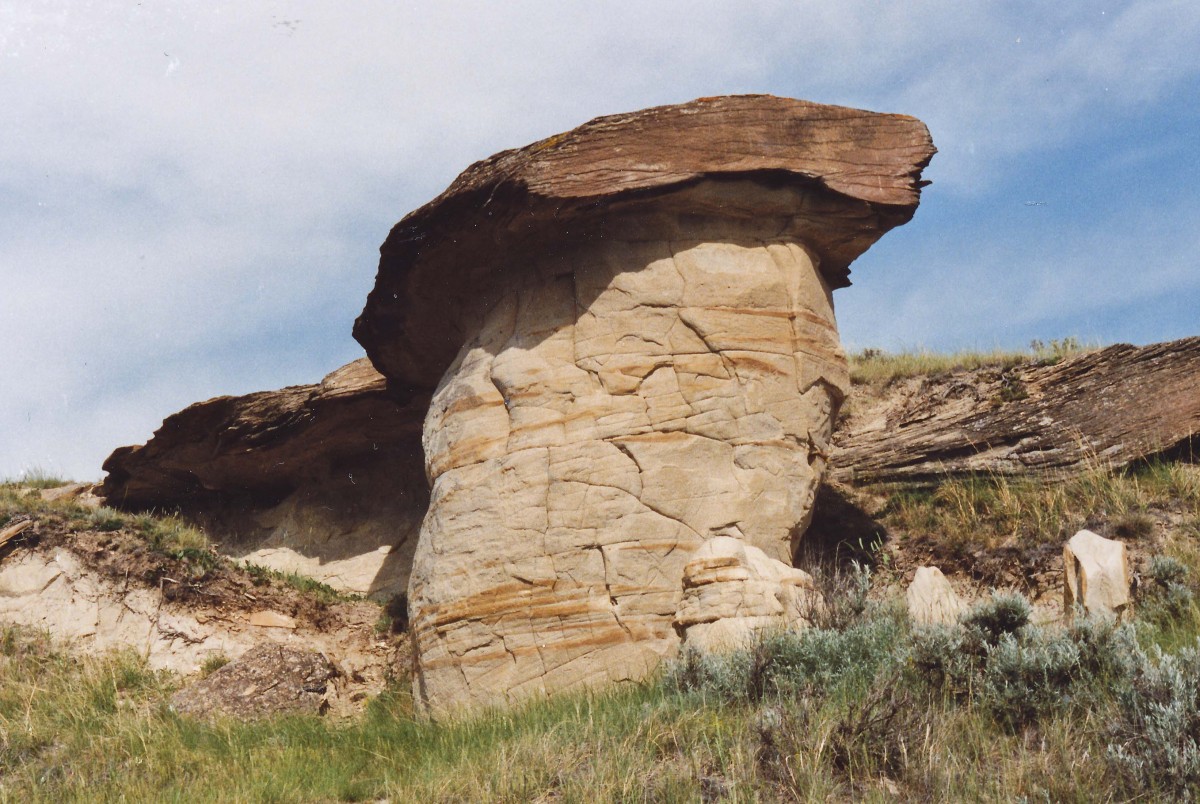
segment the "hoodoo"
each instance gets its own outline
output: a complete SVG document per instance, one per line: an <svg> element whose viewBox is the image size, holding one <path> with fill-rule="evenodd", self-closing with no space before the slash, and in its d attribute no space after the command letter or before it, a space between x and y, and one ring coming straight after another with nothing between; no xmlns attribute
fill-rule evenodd
<svg viewBox="0 0 1200 804"><path fill-rule="evenodd" d="M394 388L433 395L422 433L431 498L413 562L409 598L420 698L433 712L647 675L697 627L731 617L753 626L796 619L801 579L791 567L793 550L808 525L835 415L849 382L835 323L830 290L847 284L848 265L886 231L911 219L919 199L920 173L934 152L927 130L918 120L767 96L718 97L609 117L473 165L444 193L397 224L384 244L377 282L353 332ZM730 591L707 617L691 593L683 613L685 568L703 544L717 538L737 540L746 550L727 545L728 567L706 558L705 571ZM737 582L754 583L739 612ZM735 556L756 555L754 577Z"/></svg>
<svg viewBox="0 0 1200 804"><path fill-rule="evenodd" d="M165 506L180 498L236 508L254 519L256 556L287 549L324 568L349 561L364 591L392 590L406 578L419 700L433 714L644 676L688 642L708 648L737 642L758 628L800 624L817 605L809 576L791 566L829 456L832 425L849 384L830 291L848 284L849 264L888 230L912 218L934 149L925 126L916 119L767 96L713 97L604 118L517 150L503 152L468 168L442 195L399 221L383 245L376 283L353 330L373 366L348 367L317 386L203 403L171 418L147 445L114 452L104 490L116 504ZM320 523L356 534L360 547L339 552Z"/></svg>

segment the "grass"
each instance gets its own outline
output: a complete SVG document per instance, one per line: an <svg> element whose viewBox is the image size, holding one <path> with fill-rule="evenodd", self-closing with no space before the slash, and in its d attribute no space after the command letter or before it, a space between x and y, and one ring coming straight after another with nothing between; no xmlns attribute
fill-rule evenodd
<svg viewBox="0 0 1200 804"><path fill-rule="evenodd" d="M262 584L275 580L280 581L320 603L329 604L341 602L360 601L366 599L361 595L339 591L311 577L297 573L277 570L248 562L242 562L239 566L248 573L255 583Z"/></svg>
<svg viewBox="0 0 1200 804"><path fill-rule="evenodd" d="M5 485L24 487L30 489L45 489L54 488L70 484L72 481L64 478L41 467L32 467L23 471L19 477L3 481Z"/></svg>
<svg viewBox="0 0 1200 804"><path fill-rule="evenodd" d="M1155 508L1200 507L1200 466L1178 463L1152 463L1127 472L1098 466L1080 475L1061 480L993 475L948 479L933 488L883 489L888 501L881 518L887 527L913 538L926 538L953 552L992 547L1009 542L1029 546L1061 543L1080 529L1101 522L1110 523L1117 534L1127 539L1148 539L1153 533L1154 523L1147 513Z"/></svg>
<svg viewBox="0 0 1200 804"><path fill-rule="evenodd" d="M1095 347L1084 345L1076 338L1067 338L1046 342L1034 340L1027 351L1000 350L982 351L963 351L955 353L939 353L923 350L890 353L870 348L849 356L851 382L856 384L885 385L893 381L918 376L941 376L955 371L988 368L1004 371L1029 362L1045 365L1056 363L1067 357L1087 351ZM1014 387L1006 392L1019 399L1020 390Z"/></svg>
<svg viewBox="0 0 1200 804"><path fill-rule="evenodd" d="M79 659L53 646L45 636L12 629L0 631L0 801L154 800L159 801L610 801L751 801L920 798L938 801L1027 799L1077 801L1180 793L1178 788L1141 789L1109 751L1118 740L1149 773L1168 766L1186 794L1198 778L1132 733L1148 699L1137 698L1138 671L1122 659L1142 651L1111 637L1038 629L1009 614L978 614L953 643L910 629L893 608L873 606L842 628L773 635L739 656L692 659L708 669L676 665L666 676L643 685L568 696L437 725L414 716L410 692L399 684L371 702L362 716L341 723L313 716L205 723L178 716L167 705L180 679L151 671L133 652ZM972 638L1013 645L1004 664ZM928 670L930 657L955 666L940 676ZM1174 690L1155 677L1154 701ZM1026 702L1018 720L1007 715L1013 699ZM1148 673L1162 661L1141 656ZM1045 674L1044 661L1067 671Z"/></svg>

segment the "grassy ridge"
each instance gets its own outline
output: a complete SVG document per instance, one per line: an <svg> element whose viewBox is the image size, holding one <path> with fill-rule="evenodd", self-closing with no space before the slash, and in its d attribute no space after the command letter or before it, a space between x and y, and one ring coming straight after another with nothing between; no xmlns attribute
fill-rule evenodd
<svg viewBox="0 0 1200 804"><path fill-rule="evenodd" d="M920 350L891 353L878 349L869 348L848 356L852 383L862 385L878 385L915 376L937 376L955 371L991 368L1003 371L1028 362L1034 362L1046 365L1056 363L1065 358L1096 348L1083 344L1076 338L1068 338L1046 342L1034 340L1027 351L993 349L989 351L963 351L952 353L942 353Z"/></svg>

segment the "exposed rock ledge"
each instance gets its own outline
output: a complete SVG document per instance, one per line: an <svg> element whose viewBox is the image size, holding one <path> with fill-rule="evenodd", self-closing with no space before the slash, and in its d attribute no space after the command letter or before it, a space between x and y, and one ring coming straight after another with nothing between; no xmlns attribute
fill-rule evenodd
<svg viewBox="0 0 1200 804"><path fill-rule="evenodd" d="M419 433L428 399L412 398L402 405L389 396L384 378L363 358L342 367L316 384L199 402L167 418L146 445L119 448L103 463L108 475L100 489L108 504L123 508L177 510L223 536L222 552L273 568L306 574L342 590L385 598L405 591L418 529L428 501Z"/></svg>
<svg viewBox="0 0 1200 804"><path fill-rule="evenodd" d="M1138 348L1123 344L1066 359L1055 365L1026 364L1004 372L986 369L900 381L875 402L856 397L853 415L837 431L830 460L833 476L842 481L913 482L978 472L993 474L1068 474L1099 466L1120 467L1163 451L1194 449L1200 433L1200 336Z"/></svg>

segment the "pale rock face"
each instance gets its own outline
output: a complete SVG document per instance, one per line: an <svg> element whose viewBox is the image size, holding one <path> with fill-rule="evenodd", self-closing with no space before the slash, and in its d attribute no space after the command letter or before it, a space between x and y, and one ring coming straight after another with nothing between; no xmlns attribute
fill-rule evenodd
<svg viewBox="0 0 1200 804"><path fill-rule="evenodd" d="M1072 618L1078 605L1085 613L1120 616L1131 603L1131 579L1125 545L1121 542L1107 539L1087 530L1081 530L1072 537L1064 547L1064 605L1066 616Z"/></svg>
<svg viewBox="0 0 1200 804"><path fill-rule="evenodd" d="M931 566L924 566L917 569L913 580L906 591L906 605L911 620L918 625L947 625L955 623L963 610L963 605L949 582L939 568Z"/></svg>
<svg viewBox="0 0 1200 804"><path fill-rule="evenodd" d="M683 598L675 616L675 623L687 646L706 651L722 651L745 647L763 631L796 629L808 626L822 603L809 574L767 556L763 551L732 537L719 536L705 542L693 554L683 570Z"/></svg>
<svg viewBox="0 0 1200 804"><path fill-rule="evenodd" d="M643 677L678 648L681 630L694 629L704 617L683 608L685 567L702 545L724 536L741 546L761 584L792 590L805 584L789 567L796 543L809 521L836 410L849 382L838 342L830 293L806 247L745 226L741 235L708 242L680 216L661 225L671 235L634 241L600 239L533 261L478 320L478 331L467 342L435 393L423 429L431 500L412 567L410 602L420 694L431 711L516 700L562 689ZM732 617L757 617L748 605L728 607ZM721 584L708 591L694 585L689 607ZM764 587L752 593L765 601L774 594Z"/></svg>

